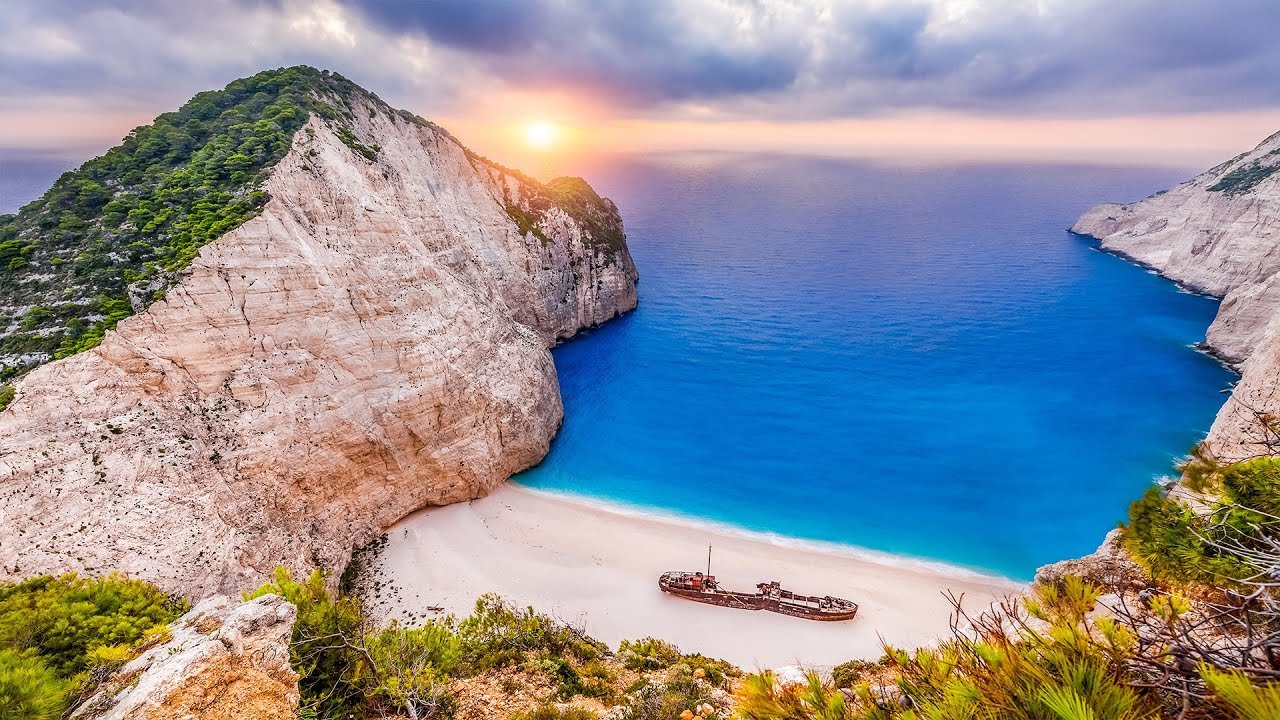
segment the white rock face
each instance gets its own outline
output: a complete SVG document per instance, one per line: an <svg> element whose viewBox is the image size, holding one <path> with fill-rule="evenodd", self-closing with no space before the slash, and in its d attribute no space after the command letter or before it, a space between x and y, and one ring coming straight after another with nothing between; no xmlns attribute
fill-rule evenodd
<svg viewBox="0 0 1280 720"><path fill-rule="evenodd" d="M319 564L337 578L356 549L414 509L475 498L542 458L563 417L549 346L636 306L636 273L627 249L606 253L560 208L545 209L537 232L520 233L505 208L531 203L533 185L471 156L445 132L359 105L353 122L362 143L381 147L373 162L348 149L324 121L313 117L266 183L271 199L261 215L206 246L166 299L123 321L96 349L40 367L21 380L15 400L0 418L0 580L70 570L93 573L116 569L194 598L256 586L279 564L301 571Z"/></svg>
<svg viewBox="0 0 1280 720"><path fill-rule="evenodd" d="M289 645L297 608L277 595L265 595L243 604L221 595L208 598L172 625L172 637L126 664L71 716L76 720L183 720L190 717L206 720L272 720L292 717L299 703L298 676L290 667Z"/></svg>
<svg viewBox="0 0 1280 720"><path fill-rule="evenodd" d="M1219 312L1207 333L1207 347L1242 373L1234 392L1219 413L1207 439L1216 455L1228 461L1257 455L1263 450L1256 413L1280 413L1280 398L1275 393L1280 380L1280 173L1269 174L1268 170L1280 164L1280 133L1263 141L1257 148L1171 189L1129 205L1104 204L1090 210L1077 221L1072 231L1100 239L1103 248L1133 259L1190 288L1222 298ZM1259 182L1231 185L1247 172L1262 178ZM1221 182L1227 189L1210 189Z"/></svg>

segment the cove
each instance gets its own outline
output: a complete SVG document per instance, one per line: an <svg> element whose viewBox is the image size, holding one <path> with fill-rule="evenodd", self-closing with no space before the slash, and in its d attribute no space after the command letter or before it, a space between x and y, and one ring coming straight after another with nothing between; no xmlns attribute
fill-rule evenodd
<svg viewBox="0 0 1280 720"><path fill-rule="evenodd" d="M639 309L553 350L565 403L566 421L545 462L516 478L522 484L799 539L834 542L1029 579L1038 565L1091 552L1136 497L1206 432L1234 375L1190 346L1201 340L1218 306L1065 232L1079 214L1099 201L1134 201L1189 174L1178 169L1027 165L911 166L800 157L714 154L686 154L594 161L582 174L621 207L641 277Z"/></svg>

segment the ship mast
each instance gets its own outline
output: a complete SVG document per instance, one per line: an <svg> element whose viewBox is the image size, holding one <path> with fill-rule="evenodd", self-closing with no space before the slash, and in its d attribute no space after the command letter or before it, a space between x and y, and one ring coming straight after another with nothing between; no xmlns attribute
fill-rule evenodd
<svg viewBox="0 0 1280 720"><path fill-rule="evenodd" d="M708 549L707 570L706 575L709 576L711 575L711 551L712 547L709 542Z"/></svg>

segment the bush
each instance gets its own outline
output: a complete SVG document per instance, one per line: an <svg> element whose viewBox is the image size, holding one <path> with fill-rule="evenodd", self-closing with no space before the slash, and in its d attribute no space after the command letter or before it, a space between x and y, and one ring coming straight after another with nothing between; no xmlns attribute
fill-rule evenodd
<svg viewBox="0 0 1280 720"><path fill-rule="evenodd" d="M1202 584L1218 587L1232 587L1266 569L1251 566L1237 548L1266 547L1273 531L1267 528L1280 513L1280 458L1264 457L1220 467L1199 456L1195 462L1195 487L1217 498L1208 511L1197 511L1153 487L1131 506L1129 523L1122 530L1121 543L1159 581ZM1238 550L1223 549L1224 540Z"/></svg>
<svg viewBox="0 0 1280 720"><path fill-rule="evenodd" d="M574 629L536 612L531 608L518 609L494 595L486 595L478 599L473 614L457 625L463 648L463 661L467 672L480 672L507 664L518 664L538 654L553 656L570 656L583 661L597 658L607 649L603 644Z"/></svg>
<svg viewBox="0 0 1280 720"><path fill-rule="evenodd" d="M665 669L681 661L682 655L676 646L668 642L650 637L646 637L633 641L624 640L619 644L618 655L628 669L637 670L648 670Z"/></svg>
<svg viewBox="0 0 1280 720"><path fill-rule="evenodd" d="M832 669L831 676L832 683L838 688L852 688L860 681L863 676L880 668L879 663L863 660L852 660L841 664Z"/></svg>
<svg viewBox="0 0 1280 720"><path fill-rule="evenodd" d="M724 707L714 708L714 712L698 714L698 709L712 705L713 687L707 682L688 675L676 674L664 682L647 682L634 689L627 704L626 720L674 720L683 716L687 712L690 717L697 715L708 720L720 720L726 715Z"/></svg>
<svg viewBox="0 0 1280 720"><path fill-rule="evenodd" d="M0 583L0 717L28 720L60 717L73 696L84 696L103 678L136 655L139 649L187 609L186 602L173 599L147 583L113 575L93 580L69 574L58 577L43 576L16 583Z"/></svg>
<svg viewBox="0 0 1280 720"><path fill-rule="evenodd" d="M746 720L840 720L858 718L913 720L920 718L998 718L1002 720L1043 720L1075 718L1098 720L1134 720L1157 717L1161 704L1153 692L1127 685L1127 669L1134 645L1132 632L1111 620L1091 621L1090 616L1099 590L1069 576L1061 584L1038 586L1024 605L1031 622L1015 611L999 611L974 619L973 630L935 647L909 653L887 648L889 662L898 673L897 688L908 702L886 702L894 693L876 693L864 683L854 688L858 703L847 703L844 694L811 673L803 685L780 686L768 673L748 677L737 690L738 712Z"/></svg>
<svg viewBox="0 0 1280 720"><path fill-rule="evenodd" d="M43 661L61 677L68 678L88 668L92 660L90 652L105 646L130 646L142 639L149 630L172 621L189 608L185 601L176 600L147 583L113 574L96 580L68 574L59 577L43 576L16 583L0 583L0 647L37 652Z"/></svg>
<svg viewBox="0 0 1280 720"><path fill-rule="evenodd" d="M317 569L303 582L295 581L286 569L276 568L274 581L245 596L245 600L267 594L279 594L297 607L297 619L294 624L290 653L293 668L300 675L299 686L303 706L314 709L321 718L346 717L363 701L364 695L358 679L362 656L356 648L356 641L363 636L363 615L357 602L348 596L331 597L322 572Z"/></svg>
<svg viewBox="0 0 1280 720"><path fill-rule="evenodd" d="M456 706L448 685L448 677L461 657L461 642L448 626L433 623L417 628L407 628L396 625L364 635L369 680L363 690L368 699L392 711L408 710L411 717L420 719L451 716Z"/></svg>
<svg viewBox="0 0 1280 720"><path fill-rule="evenodd" d="M304 582L295 581L286 569L276 569L274 581L246 595L246 599L269 593L279 594L299 608L290 649L292 666L300 675L299 685L302 708L317 718L345 718L376 714L408 714L419 719L448 716L456 706L448 686L449 675L459 669L464 655L463 637L452 620L411 628L395 624L383 628L370 628L357 600L348 595L330 592L323 574L317 569Z"/></svg>
<svg viewBox="0 0 1280 720"><path fill-rule="evenodd" d="M0 718L7 720L55 720L61 716L67 703L67 695L70 685L68 681L60 677L31 650L21 652L11 649L0 649Z"/></svg>
<svg viewBox="0 0 1280 720"><path fill-rule="evenodd" d="M781 684L770 670L757 674L749 675L735 692L737 716L745 720L840 720L853 717L842 693L830 686L824 684L816 671L807 672L804 684ZM974 716L940 715L936 717L948 719Z"/></svg>

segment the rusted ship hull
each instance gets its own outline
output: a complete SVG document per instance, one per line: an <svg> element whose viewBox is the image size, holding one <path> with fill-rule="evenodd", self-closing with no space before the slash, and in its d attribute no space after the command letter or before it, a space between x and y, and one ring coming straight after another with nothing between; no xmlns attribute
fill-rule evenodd
<svg viewBox="0 0 1280 720"><path fill-rule="evenodd" d="M858 609L857 604L839 598L799 596L779 588L776 583L759 583L760 593L747 593L724 590L715 587L713 577L711 584L700 589L688 587L688 583L683 581L687 573L665 573L658 581L659 589L668 594L695 602L745 610L765 610L799 618L821 621L846 621L854 618Z"/></svg>

